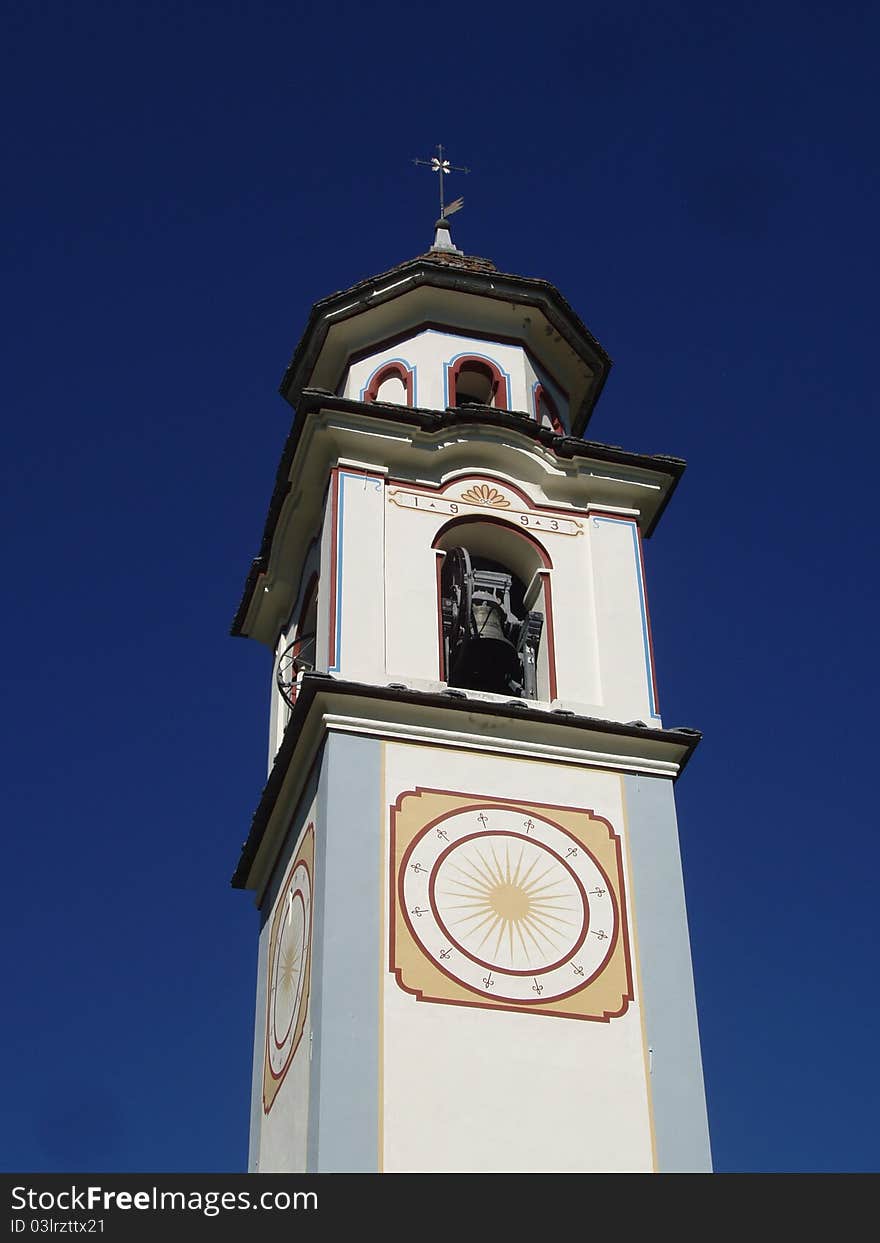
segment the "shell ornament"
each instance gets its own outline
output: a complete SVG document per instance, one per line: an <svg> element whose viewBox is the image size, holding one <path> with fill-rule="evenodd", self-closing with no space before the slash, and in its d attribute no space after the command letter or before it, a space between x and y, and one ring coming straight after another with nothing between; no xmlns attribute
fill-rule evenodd
<svg viewBox="0 0 880 1243"><path fill-rule="evenodd" d="M461 500L472 504L496 507L509 507L510 503L495 487L484 484L474 485L461 494Z"/></svg>

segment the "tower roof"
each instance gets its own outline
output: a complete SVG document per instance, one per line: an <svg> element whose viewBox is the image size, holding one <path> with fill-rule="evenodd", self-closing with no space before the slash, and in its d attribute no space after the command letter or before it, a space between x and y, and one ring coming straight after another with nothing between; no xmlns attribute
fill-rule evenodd
<svg viewBox="0 0 880 1243"><path fill-rule="evenodd" d="M566 377L572 398L572 434L582 435L613 364L608 354L555 286L546 280L499 272L490 260L464 254L452 246L435 245L424 254L318 301L313 307L303 335L282 377L280 392L293 407L306 387L336 388L338 378L351 355L394 337L404 322L408 328L438 323L462 330L491 326L495 335L521 341L551 366L551 370ZM448 236L448 222L438 222L437 236Z"/></svg>
<svg viewBox="0 0 880 1243"><path fill-rule="evenodd" d="M642 535L650 536L684 469L684 461L667 456L637 454L584 439L584 430L612 366L610 357L553 284L544 280L499 272L489 259L466 255L451 243L447 219L436 222L434 244L429 251L316 302L279 388L296 413L278 468L258 556L253 560L231 631L270 642L282 596L272 584L291 577L296 559L286 543L290 531L310 526L323 503L323 482L340 455L359 460L370 445L387 470L407 473L413 449L448 465L464 443L480 456L490 451L495 467L518 473L525 453L535 454L536 469L551 483L554 500L562 504L600 503L637 512ZM348 377L364 361L387 356L404 342L439 332L517 347L549 376L565 396L567 423L545 425L533 411L456 400L458 393L445 382L423 392L423 403L382 400L378 392L366 397L359 378L352 388ZM328 417L333 423L332 435L316 435ZM527 389L521 386L519 402L530 400Z"/></svg>

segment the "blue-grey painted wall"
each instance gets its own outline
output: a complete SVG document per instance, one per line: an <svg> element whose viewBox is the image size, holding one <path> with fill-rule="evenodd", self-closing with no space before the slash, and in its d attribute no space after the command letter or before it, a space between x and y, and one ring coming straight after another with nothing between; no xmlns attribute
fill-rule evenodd
<svg viewBox="0 0 880 1243"><path fill-rule="evenodd" d="M383 821L381 810L381 742L360 735L330 734L325 748L318 786L315 912L312 972L312 1057L308 1157L308 1170L326 1172L375 1172L378 1167L379 980L377 967L381 914L377 900Z"/></svg>
<svg viewBox="0 0 880 1243"><path fill-rule="evenodd" d="M651 1080L658 1165L661 1172L710 1172L711 1156L684 889L672 781L657 777L629 776L624 778L630 843L632 897L637 923L644 1011L649 1048L653 1051Z"/></svg>

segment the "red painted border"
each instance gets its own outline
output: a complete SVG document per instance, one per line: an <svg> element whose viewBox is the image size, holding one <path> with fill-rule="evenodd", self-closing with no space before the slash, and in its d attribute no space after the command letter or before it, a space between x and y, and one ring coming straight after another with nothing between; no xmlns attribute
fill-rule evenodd
<svg viewBox="0 0 880 1243"><path fill-rule="evenodd" d="M552 600L552 589L549 574L544 574L543 579L545 614L545 619L547 634L548 682L549 697L551 702L558 698L555 653L555 637Z"/></svg>
<svg viewBox="0 0 880 1243"><path fill-rule="evenodd" d="M393 361L378 367L371 378L363 398L365 402L372 403L377 400L378 391L384 381L393 376L399 378L405 386L408 407L413 407L413 372L402 363Z"/></svg>
<svg viewBox="0 0 880 1243"><path fill-rule="evenodd" d="M332 467L331 472L331 528L330 575L328 646L328 669L335 667L336 620L337 606L337 551L339 488L339 467Z"/></svg>

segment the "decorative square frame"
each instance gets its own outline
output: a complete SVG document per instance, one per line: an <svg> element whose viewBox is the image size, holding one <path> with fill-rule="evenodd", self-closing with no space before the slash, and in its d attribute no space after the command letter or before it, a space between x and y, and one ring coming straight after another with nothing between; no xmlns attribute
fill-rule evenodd
<svg viewBox="0 0 880 1243"><path fill-rule="evenodd" d="M401 792L390 808L390 890L389 967L401 989L420 1001L606 1022L625 1014L634 995L621 839L608 820L589 809L484 796L457 791L419 787ZM583 849L607 880L616 913L614 942L598 971L556 999L527 1001L497 998L461 982L428 953L416 935L404 893L407 867L416 868L413 852L428 833L435 832L452 816L471 811L476 821L480 816L485 829L493 809L539 817L576 843L573 849Z"/></svg>

